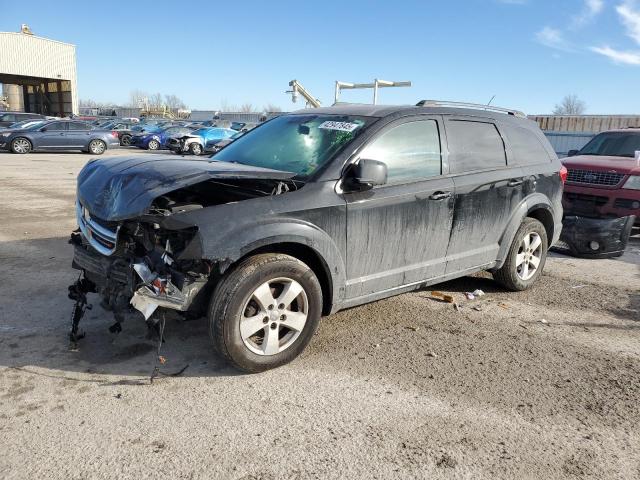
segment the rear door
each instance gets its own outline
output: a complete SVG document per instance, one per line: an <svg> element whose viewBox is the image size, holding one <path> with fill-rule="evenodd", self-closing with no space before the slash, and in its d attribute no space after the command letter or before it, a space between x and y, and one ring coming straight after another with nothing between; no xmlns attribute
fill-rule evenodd
<svg viewBox="0 0 640 480"><path fill-rule="evenodd" d="M347 299L359 298L413 284L442 275L445 269L445 260L452 218L453 181L446 177L445 158L441 142L442 118L438 116L420 116L397 120L386 126L367 143L358 155L358 159L370 159L385 162L388 168L388 183L364 192L344 194L347 205Z"/></svg>
<svg viewBox="0 0 640 480"><path fill-rule="evenodd" d="M493 120L474 117L450 117L445 121L449 151L449 165L455 187L455 201L453 221L446 270L448 274L485 267L496 260L499 249L499 243L511 216L523 198L523 174L520 167L507 164L507 150L504 138Z"/></svg>
<svg viewBox="0 0 640 480"><path fill-rule="evenodd" d="M70 148L87 148L89 142L92 129L90 125L84 122L68 122L68 129L66 146Z"/></svg>

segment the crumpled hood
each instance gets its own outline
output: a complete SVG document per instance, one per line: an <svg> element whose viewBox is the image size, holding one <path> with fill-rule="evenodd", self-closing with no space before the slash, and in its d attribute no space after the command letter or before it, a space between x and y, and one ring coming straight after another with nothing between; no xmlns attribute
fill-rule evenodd
<svg viewBox="0 0 640 480"><path fill-rule="evenodd" d="M77 196L81 203L94 216L105 221L118 221L138 216L146 213L154 200L158 197L172 191L211 179L230 179L247 178L285 180L294 177L294 173L268 169L233 163L203 160L187 160L167 155L142 155L128 158L119 157L91 160L79 173L77 181Z"/></svg>

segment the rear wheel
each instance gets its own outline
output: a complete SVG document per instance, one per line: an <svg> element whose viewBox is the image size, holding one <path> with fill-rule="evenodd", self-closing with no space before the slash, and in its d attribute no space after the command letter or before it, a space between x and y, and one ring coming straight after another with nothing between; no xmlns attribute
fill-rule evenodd
<svg viewBox="0 0 640 480"><path fill-rule="evenodd" d="M89 144L88 149L91 154L100 155L106 150L106 143L101 140L92 140Z"/></svg>
<svg viewBox="0 0 640 480"><path fill-rule="evenodd" d="M153 139L149 141L148 145L148 149L151 150L157 150L160 148L160 144L157 140Z"/></svg>
<svg viewBox="0 0 640 480"><path fill-rule="evenodd" d="M213 295L209 309L210 334L215 348L222 356L236 367L247 372L258 372L284 365L298 356L310 341L318 326L321 314L322 302L321 287L313 271L305 264L293 257L281 254L261 254L244 260L219 283Z"/></svg>
<svg viewBox="0 0 640 480"><path fill-rule="evenodd" d="M18 137L13 140L10 145L12 152L18 154L25 154L30 152L32 148L31 142L27 138Z"/></svg>
<svg viewBox="0 0 640 480"><path fill-rule="evenodd" d="M535 219L527 217L522 223L515 236L504 265L494 273L495 280L510 290L518 291L528 289L538 278L542 273L546 260L548 245L546 230L542 223Z"/></svg>
<svg viewBox="0 0 640 480"><path fill-rule="evenodd" d="M192 154L197 156L202 154L203 150L202 146L198 143L194 143L196 142L189 144L189 150L191 153Z"/></svg>

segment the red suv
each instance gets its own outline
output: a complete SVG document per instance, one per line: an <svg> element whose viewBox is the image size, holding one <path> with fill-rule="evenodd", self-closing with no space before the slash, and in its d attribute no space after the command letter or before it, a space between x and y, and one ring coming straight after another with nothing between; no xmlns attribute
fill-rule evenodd
<svg viewBox="0 0 640 480"><path fill-rule="evenodd" d="M573 150L569 152L569 157L562 160L568 171L568 177L564 188L563 205L566 214L603 218L623 217L631 215L636 215L635 225L640 225L640 129L624 129L604 132L597 135L584 147L579 151Z"/></svg>

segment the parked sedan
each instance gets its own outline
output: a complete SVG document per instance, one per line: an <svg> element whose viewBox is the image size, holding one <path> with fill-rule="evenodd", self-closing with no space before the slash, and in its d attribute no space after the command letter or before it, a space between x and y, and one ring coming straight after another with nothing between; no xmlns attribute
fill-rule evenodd
<svg viewBox="0 0 640 480"><path fill-rule="evenodd" d="M109 148L119 147L118 134L109 130L96 129L86 122L63 120L56 120L30 126L26 128L4 131L0 132L0 150L7 150L19 154L24 154L34 150L80 150L99 155Z"/></svg>
<svg viewBox="0 0 640 480"><path fill-rule="evenodd" d="M46 118L42 115L33 113L17 112L0 112L0 127L7 127L17 122L25 120L43 120Z"/></svg>
<svg viewBox="0 0 640 480"><path fill-rule="evenodd" d="M200 128L188 134L178 138L171 138L168 143L168 148L175 153L180 154L188 152L195 155L199 155L208 151L213 152L216 144L221 141L229 138L238 133L235 130L215 127L208 127L204 128Z"/></svg>
<svg viewBox="0 0 640 480"><path fill-rule="evenodd" d="M168 148L168 143L171 138L183 136L189 134L194 130L190 127L172 126L171 127L163 128L156 130L133 135L131 138L131 146L135 146L141 148L151 150L165 149Z"/></svg>

